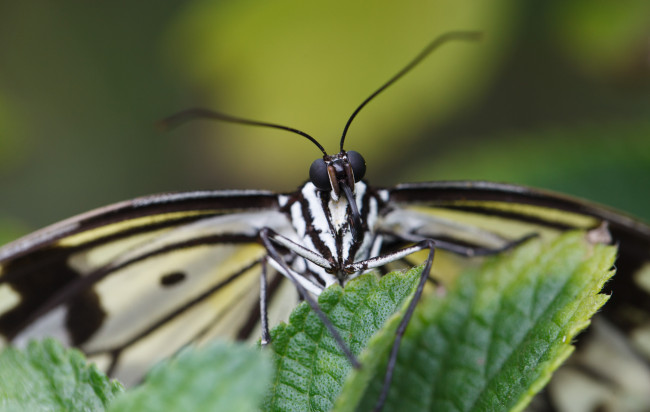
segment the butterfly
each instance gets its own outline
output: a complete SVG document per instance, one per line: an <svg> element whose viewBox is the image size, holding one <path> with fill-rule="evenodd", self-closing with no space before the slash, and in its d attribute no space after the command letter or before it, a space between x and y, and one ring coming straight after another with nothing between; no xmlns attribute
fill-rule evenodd
<svg viewBox="0 0 650 412"><path fill-rule="evenodd" d="M7 343L21 344L34 337L52 336L81 349L109 373L129 385L139 380L153 362L174 354L183 345L216 337L247 339L261 336L263 344L269 342L269 326L284 317L299 298L307 301L329 329L352 363L357 362L325 315L319 309L314 297L331 284L342 284L371 269L406 260L419 264L413 253L425 252L423 274L399 329L404 329L432 270L434 250L467 257L500 253L534 236L549 236L573 228L594 229L606 222L614 240L620 244L619 274L609 286L616 292L602 314L628 333L643 325L637 320L622 323L628 312L648 313L650 302L634 276L650 259L650 226L618 212L563 195L515 185L477 181L446 181L400 185L390 188L373 187L363 180L366 164L359 152L343 150L348 128L362 108L440 46L452 41L475 41L480 35L472 32L451 32L435 39L407 65L360 104L344 126L339 153L330 156L317 140L303 132L286 126L235 117L203 109L192 109L168 118L165 123L172 126L197 117L284 130L311 140L324 155L310 166L310 179L295 192L282 194L265 191L200 191L146 196L108 206L59 222L0 248L0 337ZM394 348L399 348L400 334L395 337Z"/></svg>

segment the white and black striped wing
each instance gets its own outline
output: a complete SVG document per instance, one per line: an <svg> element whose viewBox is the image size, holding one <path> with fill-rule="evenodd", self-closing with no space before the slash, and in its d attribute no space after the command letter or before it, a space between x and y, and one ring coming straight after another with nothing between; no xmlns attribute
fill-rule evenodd
<svg viewBox="0 0 650 412"><path fill-rule="evenodd" d="M388 191L390 210L384 219L389 223L399 220L403 230L416 230L417 234L476 247L488 247L497 248L510 241L515 240L530 233L536 233L544 236L571 229L592 229L606 221L614 239L619 244L620 254L617 263L618 274L607 286L616 292L605 308L605 312L630 311L630 304L650 314L650 289L636 275L650 264L650 226L605 207L560 194L516 185L477 181L443 181L428 183L399 185ZM408 219L412 219L412 224L408 225Z"/></svg>
<svg viewBox="0 0 650 412"><path fill-rule="evenodd" d="M496 248L530 233L535 233L544 236L571 229L590 229L598 227L602 222L606 222L615 241L619 244L620 256L617 262L618 274L613 281L614 289L619 290L618 282L633 282L632 275L647 266L650 261L650 226L614 210L579 199L557 193L515 185L480 181L441 181L418 184L402 184L386 191L390 208L383 220L389 224L396 221L397 217L414 219L414 223L410 225L404 220L400 221L403 230L413 230L413 226L419 225L416 233L471 246ZM650 312L650 299L643 299L644 308ZM637 284L632 289L639 289L647 286ZM630 287L620 286L627 291Z"/></svg>
<svg viewBox="0 0 650 412"><path fill-rule="evenodd" d="M114 375L129 383L140 378L153 362L170 355L187 343L210 337L247 338L255 333L254 329L259 318L259 261L266 253L257 240L260 227L270 227L283 234L291 231L288 219L279 211L278 196L268 192L238 192L196 192L145 197L99 209L51 226L8 245L0 249L0 335L7 341L21 343L32 337L54 336L85 351ZM291 286L283 288L280 275L274 273L270 281L271 299L278 297L281 289L293 294L293 298L279 298L296 304L296 296Z"/></svg>
<svg viewBox="0 0 650 412"><path fill-rule="evenodd" d="M643 410L650 408L650 396L647 389L650 385L650 264L650 226L605 207L556 193L514 185L489 182L458 181L400 185L386 191L390 208L385 212L382 222L385 230L400 230L477 248L496 248L533 232L547 237L564 230L594 228L606 221L615 242L619 244L619 256L616 263L617 273L606 286L606 292L613 296L594 319L593 325L578 341L578 351L550 383L546 391L537 397L530 410L575 410L575 404L590 405L601 410L625 410L633 402Z"/></svg>

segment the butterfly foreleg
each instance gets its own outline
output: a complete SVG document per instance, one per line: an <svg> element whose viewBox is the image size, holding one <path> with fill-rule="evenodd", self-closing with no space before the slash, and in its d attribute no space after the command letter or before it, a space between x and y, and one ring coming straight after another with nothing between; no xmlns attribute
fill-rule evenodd
<svg viewBox="0 0 650 412"><path fill-rule="evenodd" d="M297 243L269 228L262 229L266 235L268 239L288 249L297 255L302 257L312 262L326 270L330 270L334 269L334 264L320 254Z"/></svg>
<svg viewBox="0 0 650 412"><path fill-rule="evenodd" d="M466 257L483 256L496 255L511 249L521 244L530 239L538 236L538 233L532 233L508 242L503 246L495 248L472 246L468 246L440 240L436 240L436 245L438 249L445 250Z"/></svg>
<svg viewBox="0 0 650 412"><path fill-rule="evenodd" d="M466 257L494 255L513 248L531 238L540 234L532 232L515 239L508 237L501 233L469 223L464 223L450 219L408 208L397 208L392 210L383 217L377 229L378 233L386 235L408 243L415 243L425 239L434 239L436 243L436 248Z"/></svg>
<svg viewBox="0 0 650 412"><path fill-rule="evenodd" d="M483 256L496 255L511 249L535 237L540 235L536 233L530 233L517 239L508 241L504 244L497 247L471 246L458 242L436 239L435 236L430 237L435 240L436 248L440 250L444 250L458 255L466 257ZM400 234L399 237L406 242L418 242L428 238L430 238L422 235L404 234Z"/></svg>
<svg viewBox="0 0 650 412"><path fill-rule="evenodd" d="M262 228L260 231L260 238L268 254L268 262L293 283L299 294L309 305L326 327L354 368L359 368L360 364L352 352L326 314L322 311L301 280L309 282L306 278L292 270L273 244L275 242L287 248L298 255L308 259L307 256L314 257L318 257L330 265L329 261L317 254L281 235L269 228Z"/></svg>
<svg viewBox="0 0 650 412"><path fill-rule="evenodd" d="M260 318L262 333L261 340L261 344L263 347L269 344L271 339L270 336L268 321L268 301L267 288L268 284L267 277L267 265L268 256L266 256L261 259L260 293Z"/></svg>

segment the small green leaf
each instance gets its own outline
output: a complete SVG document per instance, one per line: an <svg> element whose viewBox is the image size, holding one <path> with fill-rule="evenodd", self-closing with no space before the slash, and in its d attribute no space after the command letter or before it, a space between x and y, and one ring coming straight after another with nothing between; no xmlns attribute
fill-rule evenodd
<svg viewBox="0 0 650 412"><path fill-rule="evenodd" d="M154 367L147 376L144 384L127 393L111 404L110 411L257 411L272 376L272 363L266 354L259 350L243 344L216 342L205 347L199 348L189 347L182 351L175 357Z"/></svg>
<svg viewBox="0 0 650 412"><path fill-rule="evenodd" d="M341 390L341 386L352 367L324 326L306 303L302 303L293 311L288 324L279 326L272 331L273 347L278 371L263 408L267 411L329 411ZM408 272L387 275L380 280L373 274L363 275L347 284L344 290L336 285L327 289L319 296L319 306L340 332L344 340L355 355L359 354L372 336L398 309L402 308L413 290L421 271L416 269ZM401 311L394 316L401 319Z"/></svg>
<svg viewBox="0 0 650 412"><path fill-rule="evenodd" d="M93 365L88 365L83 355L77 350L64 348L61 344L52 339L30 342L25 351L10 347L5 349L0 355L0 411L72 411L87 410L98 411L105 410L109 402L124 390L117 381L111 381Z"/></svg>
<svg viewBox="0 0 650 412"><path fill-rule="evenodd" d="M565 234L548 246L535 240L507 255L490 260L481 270L472 269L461 275L444 297L427 296L416 311L401 346L393 379L384 411L478 411L521 410L548 381L552 372L573 352L572 339L589 324L589 319L609 298L599 293L604 283L611 277L616 251L614 247L590 244L582 232ZM382 359L382 367L352 372L336 405L335 411L371 410L378 399L387 359L394 332L382 330L371 342L360 360Z"/></svg>

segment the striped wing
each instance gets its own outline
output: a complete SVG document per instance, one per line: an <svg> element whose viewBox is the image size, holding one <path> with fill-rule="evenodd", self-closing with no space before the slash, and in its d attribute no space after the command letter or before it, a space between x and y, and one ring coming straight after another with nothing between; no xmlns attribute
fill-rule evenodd
<svg viewBox="0 0 650 412"><path fill-rule="evenodd" d="M391 209L385 216L385 222L400 222L402 230L471 246L496 248L530 233L552 236L559 231L577 228L591 230L606 221L615 242L619 243L619 256L617 260L617 273L605 287L611 298L594 320L593 325L578 341L579 347L566 366L557 373L545 393L538 397L530 410L601 410L606 411L631 410L650 410L650 305L650 226L607 208L556 193L507 184L460 181L401 185L388 190ZM581 409L576 405L589 406Z"/></svg>
<svg viewBox="0 0 650 412"><path fill-rule="evenodd" d="M261 227L270 227L283 234L292 231L287 218L279 210L277 195L268 192L244 191L240 192L196 192L145 197L96 210L43 229L0 249L0 334L5 340L20 344L33 337L54 336L83 350L107 370L128 384L133 383L156 361L172 354L185 344L215 336L243 339L255 334L254 328L259 317L259 262L266 252L258 242L258 232ZM278 303L296 302L294 290L275 273L270 286Z"/></svg>
<svg viewBox="0 0 650 412"><path fill-rule="evenodd" d="M609 286L617 292L607 306L610 310L617 305L627 305L633 302L639 308L650 313L650 301L647 297L650 289L635 275L647 268L650 261L650 226L616 211L578 199L556 193L514 185L478 181L473 181L443 182L399 185L389 191L389 202L398 213L402 211L432 216L440 232L431 234L435 238L448 239L478 246L499 247L505 242L533 233L551 236L559 231L574 229L593 229L606 220L615 241L619 243L620 256L617 262L618 273ZM623 295L626 302L617 302L617 295Z"/></svg>

